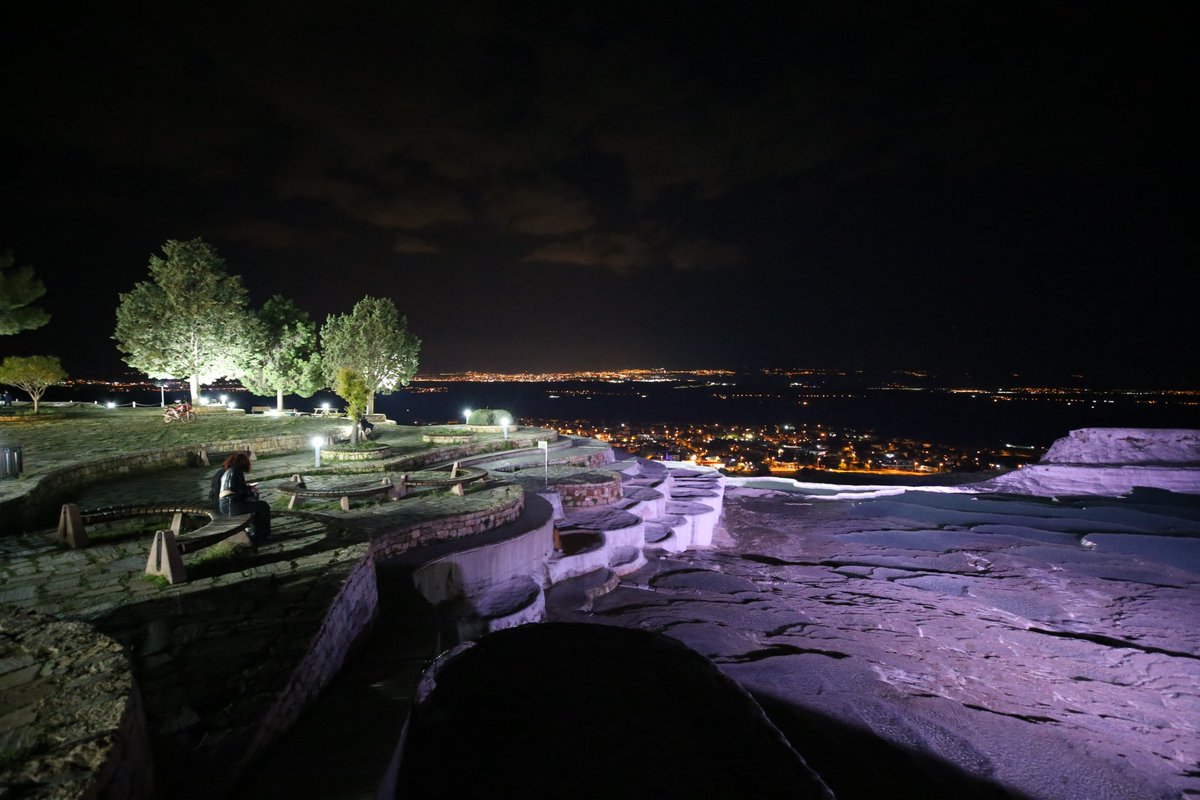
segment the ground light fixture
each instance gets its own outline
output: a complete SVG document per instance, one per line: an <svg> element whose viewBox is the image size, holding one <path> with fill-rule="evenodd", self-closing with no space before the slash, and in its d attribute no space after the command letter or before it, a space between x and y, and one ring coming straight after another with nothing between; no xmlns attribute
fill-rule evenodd
<svg viewBox="0 0 1200 800"><path fill-rule="evenodd" d="M472 410L468 408L469 409L464 409L463 413L464 417L464 424L469 424L469 420Z"/></svg>
<svg viewBox="0 0 1200 800"><path fill-rule="evenodd" d="M220 403L224 406L227 402L227 395L223 394L219 396Z"/></svg>
<svg viewBox="0 0 1200 800"><path fill-rule="evenodd" d="M509 431L508 427L512 421L509 418L505 417L499 420L501 426L502 426L504 437L504 439L508 439L509 435Z"/></svg>
<svg viewBox="0 0 1200 800"><path fill-rule="evenodd" d="M112 401L110 401L106 403L106 407L111 409L116 407L116 403Z"/></svg>
<svg viewBox="0 0 1200 800"><path fill-rule="evenodd" d="M324 442L323 438L319 436L313 436L310 441L314 449L315 461L315 467L319 468L321 465L321 449Z"/></svg>

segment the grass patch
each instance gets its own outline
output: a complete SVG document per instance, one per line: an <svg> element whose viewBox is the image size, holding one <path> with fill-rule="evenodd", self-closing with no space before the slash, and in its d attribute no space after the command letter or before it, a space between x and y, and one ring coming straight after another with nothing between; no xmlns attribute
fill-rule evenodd
<svg viewBox="0 0 1200 800"><path fill-rule="evenodd" d="M234 559L240 557L241 553L245 548L229 542L222 542L199 551L191 560L196 565L205 564L213 564Z"/></svg>
<svg viewBox="0 0 1200 800"><path fill-rule="evenodd" d="M170 582L165 576L159 575L152 575L143 573L142 578L147 581L154 584L160 588L166 588L170 586Z"/></svg>

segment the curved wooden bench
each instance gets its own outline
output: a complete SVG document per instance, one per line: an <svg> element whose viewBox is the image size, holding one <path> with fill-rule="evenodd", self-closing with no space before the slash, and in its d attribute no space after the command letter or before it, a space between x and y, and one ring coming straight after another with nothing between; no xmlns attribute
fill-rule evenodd
<svg viewBox="0 0 1200 800"><path fill-rule="evenodd" d="M397 487L390 478L383 478L379 484L331 489L314 489L307 487L301 475L293 475L291 482L273 487L281 493L289 496L288 509L292 510L305 498L329 499L338 498L343 511L350 511L350 499L385 495L392 499L398 498Z"/></svg>
<svg viewBox="0 0 1200 800"><path fill-rule="evenodd" d="M220 542L239 537L239 543L251 544L245 532L254 517L250 515L223 516L207 505L183 503L133 504L82 511L74 504L65 504L61 509L57 539L74 550L88 545L86 525L141 516L173 516L169 529L156 532L145 574L164 576L172 584L188 580L182 562L182 554L195 552ZM196 530L181 534L184 516L203 516L209 518L209 522Z"/></svg>
<svg viewBox="0 0 1200 800"><path fill-rule="evenodd" d="M402 497L409 487L448 488L453 493L462 497L466 485L486 478L488 474L487 470L474 467L462 467L456 462L446 476L415 478L411 477L407 474L401 475L400 488Z"/></svg>

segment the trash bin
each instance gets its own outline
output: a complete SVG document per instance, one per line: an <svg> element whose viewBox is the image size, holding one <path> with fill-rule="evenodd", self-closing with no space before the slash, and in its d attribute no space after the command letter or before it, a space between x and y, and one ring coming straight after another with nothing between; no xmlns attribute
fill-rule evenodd
<svg viewBox="0 0 1200 800"><path fill-rule="evenodd" d="M16 477L20 475L23 469L22 452L22 446L2 446L0 449L0 477Z"/></svg>

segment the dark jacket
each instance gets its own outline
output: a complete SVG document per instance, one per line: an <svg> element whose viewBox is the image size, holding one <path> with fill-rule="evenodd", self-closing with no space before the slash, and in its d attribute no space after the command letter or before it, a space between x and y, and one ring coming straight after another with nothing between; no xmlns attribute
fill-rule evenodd
<svg viewBox="0 0 1200 800"><path fill-rule="evenodd" d="M219 498L221 487L222 479L225 471L224 467L220 467L214 474L211 480L209 498L214 509L219 511Z"/></svg>

